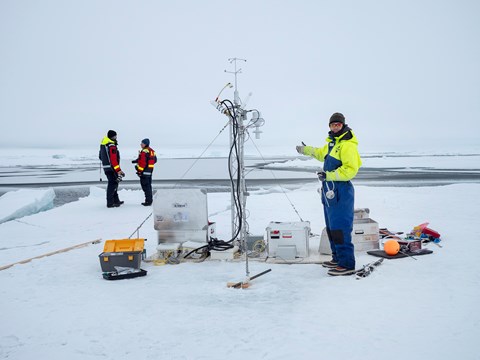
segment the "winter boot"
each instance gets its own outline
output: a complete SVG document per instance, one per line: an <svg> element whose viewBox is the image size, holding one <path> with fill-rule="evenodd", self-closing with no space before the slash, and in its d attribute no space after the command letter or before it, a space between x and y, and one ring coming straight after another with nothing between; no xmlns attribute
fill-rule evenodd
<svg viewBox="0 0 480 360"><path fill-rule="evenodd" d="M333 260L329 260L331 261L326 261L321 263L322 266L326 268L334 268L338 266L338 262L337 262Z"/></svg>
<svg viewBox="0 0 480 360"><path fill-rule="evenodd" d="M347 275L351 275L355 274L356 270L354 269L348 269L341 267L338 266L328 271L328 275L335 276Z"/></svg>

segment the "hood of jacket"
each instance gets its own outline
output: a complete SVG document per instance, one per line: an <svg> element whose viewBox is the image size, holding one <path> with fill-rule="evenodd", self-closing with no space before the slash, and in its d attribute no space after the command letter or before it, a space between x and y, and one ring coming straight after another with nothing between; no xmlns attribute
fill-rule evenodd
<svg viewBox="0 0 480 360"><path fill-rule="evenodd" d="M332 142L333 140L336 144L337 143L341 141L349 141L358 145L358 140L354 134L351 128L347 125L345 125L343 129L338 133L336 134L331 131L327 134L329 135L326 140L328 142Z"/></svg>
<svg viewBox="0 0 480 360"><path fill-rule="evenodd" d="M102 141L101 144L102 145L106 145L112 143L110 144L115 144L116 146L116 142L112 140L106 136L105 136Z"/></svg>

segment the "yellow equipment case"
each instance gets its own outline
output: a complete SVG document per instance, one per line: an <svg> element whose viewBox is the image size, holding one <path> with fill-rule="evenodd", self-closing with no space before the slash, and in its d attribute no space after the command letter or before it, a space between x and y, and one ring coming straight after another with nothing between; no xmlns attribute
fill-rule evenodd
<svg viewBox="0 0 480 360"><path fill-rule="evenodd" d="M142 257L144 253L144 243L145 239L130 239L108 240L105 242L103 251L99 256L101 267L103 272L116 272L115 267L129 268L136 269L140 269Z"/></svg>

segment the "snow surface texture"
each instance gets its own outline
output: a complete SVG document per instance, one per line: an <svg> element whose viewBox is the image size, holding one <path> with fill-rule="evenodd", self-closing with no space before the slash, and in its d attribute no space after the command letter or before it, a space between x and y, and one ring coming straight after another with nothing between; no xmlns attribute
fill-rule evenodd
<svg viewBox="0 0 480 360"><path fill-rule="evenodd" d="M226 288L226 282L245 279L244 262L211 261L160 266L143 263L148 276L129 280L107 281L102 278L98 255L103 251L103 244L93 245L14 266L0 272L0 358L17 359L281 359L479 359L480 317L480 264L478 260L478 229L480 186L476 183L422 188L407 187L399 188L356 186L356 208L369 207L371 217L383 227L396 231L409 231L414 226L429 220L430 227L441 233L443 249L430 243L433 254L411 259L386 260L370 277L360 280L350 277L329 277L321 266L269 264L250 261L251 275L270 268L272 272L252 281L252 288L241 290ZM122 190L119 197L126 202L121 208L106 209L104 189L91 188L90 195L75 202L0 225L0 266L98 238L105 240L127 238L150 213L152 209L141 206L143 192L135 190ZM251 234L262 234L270 221L299 221L284 193L267 189L251 193L247 201ZM324 226L320 199L313 184L286 193L304 220L311 221L312 233L319 234ZM210 220L216 221L219 238L228 239L230 235L230 195L226 193L208 193ZM156 235L151 218L140 231L139 236L149 238L146 243L147 253L152 254L156 245ZM357 256L358 266L376 259L360 252Z"/></svg>
<svg viewBox="0 0 480 360"><path fill-rule="evenodd" d="M10 220L17 219L40 212L52 209L54 206L53 202L55 198L55 194L54 189L50 188L45 190L41 189L37 190L31 189L25 189L9 192L0 197L0 224Z"/></svg>

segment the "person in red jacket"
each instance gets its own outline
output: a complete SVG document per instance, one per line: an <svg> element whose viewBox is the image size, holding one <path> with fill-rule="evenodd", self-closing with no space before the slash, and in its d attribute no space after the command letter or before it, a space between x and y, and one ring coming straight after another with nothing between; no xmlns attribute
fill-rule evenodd
<svg viewBox="0 0 480 360"><path fill-rule="evenodd" d="M140 183L145 195L145 201L141 204L145 206L149 206L153 203L152 184L152 175L154 168L154 164L158 161L154 150L150 146L150 141L148 138L144 138L140 144L142 149L139 152L138 158L131 163L136 163L135 169L137 174L140 178Z"/></svg>
<svg viewBox="0 0 480 360"><path fill-rule="evenodd" d="M102 166L107 177L108 183L106 192L107 206L109 208L118 207L125 202L119 200L118 193L118 184L126 174L120 169L120 153L118 149L117 134L114 130L109 130L106 137L104 137L100 145L99 158L102 162Z"/></svg>

